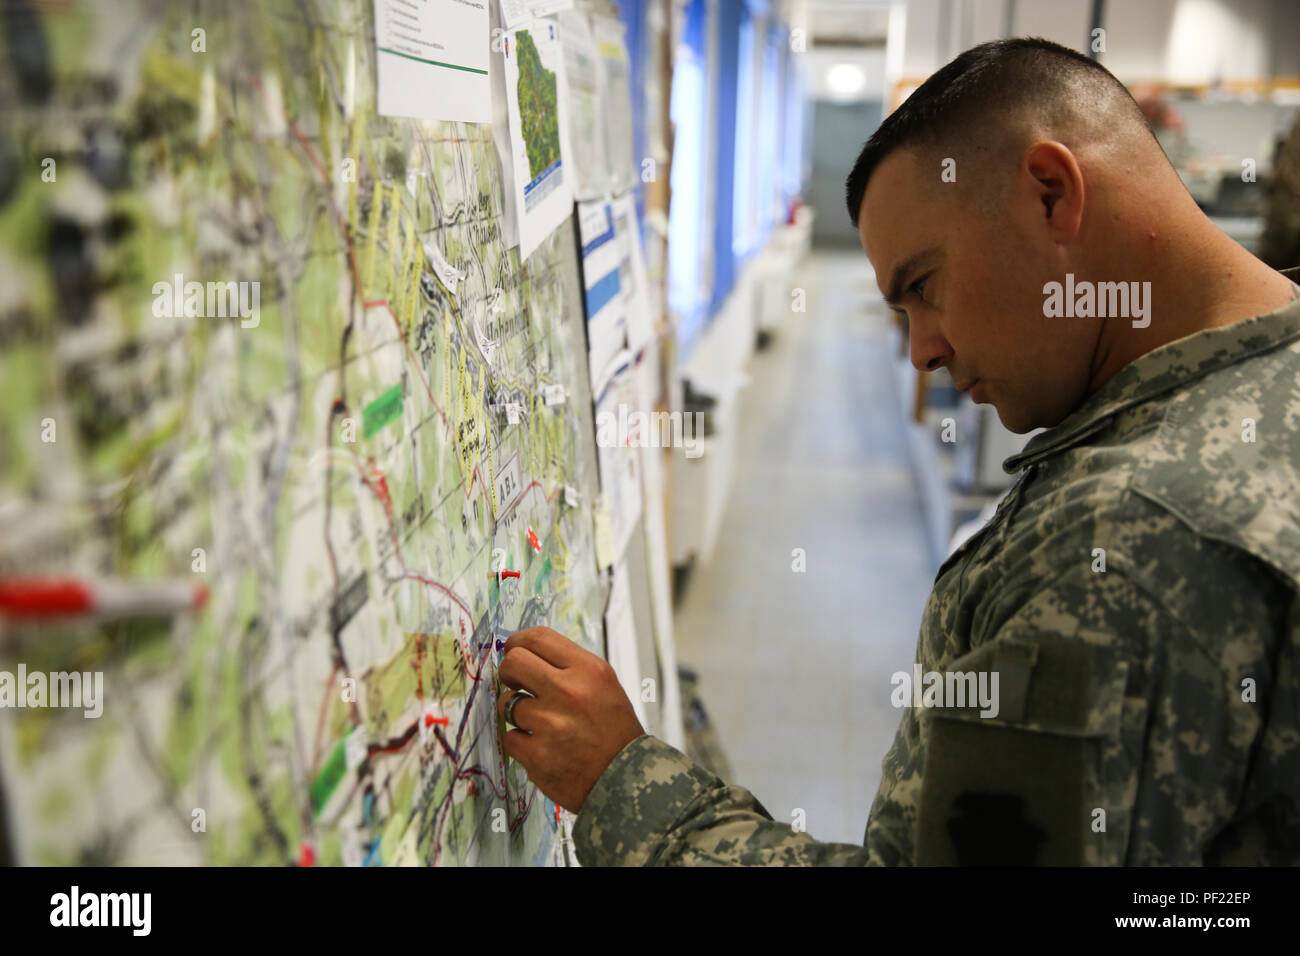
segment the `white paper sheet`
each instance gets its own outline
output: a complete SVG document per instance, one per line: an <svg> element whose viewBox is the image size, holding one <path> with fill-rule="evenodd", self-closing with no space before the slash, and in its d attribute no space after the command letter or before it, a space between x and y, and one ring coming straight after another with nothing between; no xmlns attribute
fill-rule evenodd
<svg viewBox="0 0 1300 956"><path fill-rule="evenodd" d="M569 143L573 146L574 196L580 201L605 197L610 188L610 176L606 154L606 107L602 93L603 79L603 65L586 14L581 11L566 11L557 17L561 28L569 97L567 116L569 123Z"/></svg>
<svg viewBox="0 0 1300 956"><path fill-rule="evenodd" d="M641 676L630 584L626 565L620 561L615 567L608 604L605 616L607 660L617 675L620 683L630 699L638 718L644 727L647 721L645 707L641 699Z"/></svg>
<svg viewBox="0 0 1300 956"><path fill-rule="evenodd" d="M611 209L623 256L623 270L627 281L624 290L627 344L630 351L638 352L652 339L654 319L651 312L651 299L639 226L633 195L629 192L612 200Z"/></svg>
<svg viewBox="0 0 1300 956"><path fill-rule="evenodd" d="M516 29L530 19L547 15L572 8L574 0L500 0L501 15L507 29Z"/></svg>
<svg viewBox="0 0 1300 956"><path fill-rule="evenodd" d="M601 489L609 505L610 521L616 560L620 560L641 516L643 495L642 475L642 446L648 436L636 431L638 410L634 377L630 367L624 367L613 377L596 404L597 454Z"/></svg>
<svg viewBox="0 0 1300 956"><path fill-rule="evenodd" d="M482 123L492 121L489 68L490 46L488 0L375 0L378 96L378 112L382 115Z"/></svg>
<svg viewBox="0 0 1300 956"><path fill-rule="evenodd" d="M661 734L670 746L683 750L685 742L675 650L671 601L671 580L672 569L669 563L662 494L647 495L644 522L649 569L656 652L661 680L660 696Z"/></svg>
<svg viewBox="0 0 1300 956"><path fill-rule="evenodd" d="M558 27L552 20L533 20L528 27L509 33L502 40L515 205L519 234L521 260L525 260L542 241L571 214L573 205L572 176L564 157L570 153L567 142L567 88Z"/></svg>
<svg viewBox="0 0 1300 956"><path fill-rule="evenodd" d="M610 205L602 200L579 204L577 208L580 241L582 245L585 304L587 320L588 355L593 394L598 395L604 390L615 369L614 361L619 352L624 349L626 334L626 284L630 279L624 253L624 246L616 229Z"/></svg>
<svg viewBox="0 0 1300 956"><path fill-rule="evenodd" d="M602 89L605 115L603 125L606 136L611 192L617 193L632 188L640 178L640 169L634 150L630 85L630 66L624 38L625 26L619 21L608 16L593 15L591 19L592 28L603 67Z"/></svg>

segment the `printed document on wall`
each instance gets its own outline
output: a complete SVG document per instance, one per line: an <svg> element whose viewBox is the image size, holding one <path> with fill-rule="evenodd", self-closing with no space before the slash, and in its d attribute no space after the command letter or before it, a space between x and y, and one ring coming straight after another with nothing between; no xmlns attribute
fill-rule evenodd
<svg viewBox="0 0 1300 956"><path fill-rule="evenodd" d="M375 0L378 95L379 115L481 123L492 121L489 68L490 45L488 0Z"/></svg>
<svg viewBox="0 0 1300 956"><path fill-rule="evenodd" d="M528 27L508 34L502 43L516 211L518 223L521 261L526 259L572 211L573 195L570 171L566 164L567 146L566 86L563 53L555 22L535 19Z"/></svg>
<svg viewBox="0 0 1300 956"><path fill-rule="evenodd" d="M633 195L629 192L613 199L610 206L622 258L621 265L623 274L627 340L629 349L637 353L653 338L653 318L650 308L650 293L640 232Z"/></svg>
<svg viewBox="0 0 1300 956"><path fill-rule="evenodd" d="M630 273L614 222L610 205L602 200L577 204L577 212L583 260L584 292L587 321L588 357L593 393L599 395L608 383L616 368L616 357L624 347L626 336L626 297L625 286L630 280Z"/></svg>
<svg viewBox="0 0 1300 956"><path fill-rule="evenodd" d="M610 188L616 193L633 187L639 178L637 164L633 153L634 147L630 85L630 64L624 40L624 26L619 20L603 16L592 16L593 31L603 66L603 94L606 121L604 127L607 138L607 160L610 172Z"/></svg>
<svg viewBox="0 0 1300 956"><path fill-rule="evenodd" d="M573 0L500 0L501 16L506 29L516 29L530 19L556 13L573 8Z"/></svg>
<svg viewBox="0 0 1300 956"><path fill-rule="evenodd" d="M612 580L608 607L605 615L606 637L606 657L619 679L620 684L629 698L641 723L644 727L648 718L641 697L641 675L630 583L626 563L620 560L616 565Z"/></svg>
<svg viewBox="0 0 1300 956"><path fill-rule="evenodd" d="M569 95L567 115L570 124L568 142L573 148L572 155L575 197L580 201L604 196L610 189L610 176L607 162L604 126L606 115L602 93L602 63L586 14L580 11L566 11L558 16L565 53L565 72Z"/></svg>
<svg viewBox="0 0 1300 956"><path fill-rule="evenodd" d="M601 490L608 503L616 560L621 560L642 513L643 501L642 466L642 447L651 440L649 416L645 410L638 408L635 376L629 368L631 355L625 349L621 354L623 364L596 400L596 429L597 457Z"/></svg>

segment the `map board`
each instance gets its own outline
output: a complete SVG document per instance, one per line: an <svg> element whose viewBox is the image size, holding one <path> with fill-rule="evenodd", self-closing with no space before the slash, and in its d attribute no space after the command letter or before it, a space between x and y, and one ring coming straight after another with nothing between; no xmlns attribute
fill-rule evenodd
<svg viewBox="0 0 1300 956"><path fill-rule="evenodd" d="M274 0L169 4L122 1L9 7L0 27L6 48L27 51L0 69L0 341L0 576L44 574L99 580L200 582L210 596L201 611L148 618L0 624L0 672L102 674L102 714L47 706L0 710L0 787L15 862L123 864L544 864L570 861L559 838L570 823L504 754L495 712L499 645L516 628L544 623L601 653L603 603L588 503L599 497L574 229L555 229L523 263L502 232L503 181L489 126L377 115L374 10L371 0Z"/></svg>

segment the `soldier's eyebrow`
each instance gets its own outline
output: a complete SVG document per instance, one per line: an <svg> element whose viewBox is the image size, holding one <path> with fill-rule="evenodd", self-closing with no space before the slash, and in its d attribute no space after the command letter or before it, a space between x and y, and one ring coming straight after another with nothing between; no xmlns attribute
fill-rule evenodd
<svg viewBox="0 0 1300 956"><path fill-rule="evenodd" d="M924 268L941 262L943 258L942 246L935 245L910 255L893 268L884 293L884 300L892 308L897 308L914 274Z"/></svg>

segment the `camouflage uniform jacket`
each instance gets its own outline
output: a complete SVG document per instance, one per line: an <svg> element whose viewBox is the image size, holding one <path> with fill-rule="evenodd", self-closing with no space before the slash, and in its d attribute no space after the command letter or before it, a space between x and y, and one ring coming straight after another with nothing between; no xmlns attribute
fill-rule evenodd
<svg viewBox="0 0 1300 956"><path fill-rule="evenodd" d="M922 672L998 672L998 715L981 718L977 708L908 706L887 756L862 845L822 843L772 818L749 791L727 784L652 736L642 736L622 750L597 782L576 820L575 841L582 864L891 865L949 863L1126 864L1300 864L1300 318L1300 297L1277 311L1167 343L1130 363L1054 428L1039 434L1003 466L1019 476L986 526L942 564L923 617L916 659Z"/></svg>

